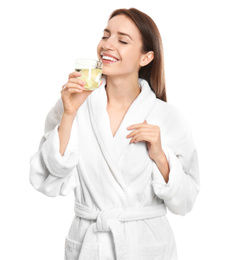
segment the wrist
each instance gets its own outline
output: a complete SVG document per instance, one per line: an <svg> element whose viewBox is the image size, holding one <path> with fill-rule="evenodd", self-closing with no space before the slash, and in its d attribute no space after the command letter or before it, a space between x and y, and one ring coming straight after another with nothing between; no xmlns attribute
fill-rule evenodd
<svg viewBox="0 0 234 260"><path fill-rule="evenodd" d="M59 133L61 130L61 129L65 130L66 128L66 131L71 129L72 125L76 115L76 113L65 113L65 111L62 115L61 121L59 126L58 129Z"/></svg>
<svg viewBox="0 0 234 260"><path fill-rule="evenodd" d="M62 117L63 118L65 118L69 120L69 119L74 120L75 116L76 118L77 111L73 112L68 112L64 111Z"/></svg>
<svg viewBox="0 0 234 260"><path fill-rule="evenodd" d="M162 153L158 154L158 156L157 157L153 159L158 168L162 175L166 183L168 182L169 178L169 171L170 173L169 165L167 159L167 158L164 152L162 150Z"/></svg>
<svg viewBox="0 0 234 260"><path fill-rule="evenodd" d="M63 113L60 124L58 128L58 133L59 137L60 145L59 151L62 156L64 155L65 151L69 141L72 127L76 114L71 114Z"/></svg>
<svg viewBox="0 0 234 260"><path fill-rule="evenodd" d="M160 164L161 165L165 163L166 161L167 163L167 158L163 150L162 151L157 153L154 157L153 159L156 164Z"/></svg>

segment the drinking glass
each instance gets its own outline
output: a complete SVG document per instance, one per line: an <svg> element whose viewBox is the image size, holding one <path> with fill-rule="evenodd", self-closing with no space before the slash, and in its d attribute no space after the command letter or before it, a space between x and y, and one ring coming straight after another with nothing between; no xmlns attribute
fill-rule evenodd
<svg viewBox="0 0 234 260"><path fill-rule="evenodd" d="M84 86L86 91L90 91L94 90L98 88L100 84L102 73L102 63L103 62L92 59L76 59L75 62L75 70L79 72L81 72L82 75L79 78L86 82L86 85Z"/></svg>

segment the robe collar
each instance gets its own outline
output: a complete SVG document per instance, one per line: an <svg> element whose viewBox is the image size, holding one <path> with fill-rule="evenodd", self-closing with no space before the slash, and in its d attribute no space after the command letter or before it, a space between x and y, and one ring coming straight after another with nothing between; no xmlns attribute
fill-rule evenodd
<svg viewBox="0 0 234 260"><path fill-rule="evenodd" d="M118 164L119 158L124 150L129 146L130 139L125 138L131 132L126 128L133 124L143 123L147 116L150 112L154 105L156 101L156 97L154 93L151 89L147 81L143 79L139 79L139 84L141 91L137 97L133 102L129 108L122 121L114 137L111 130L109 116L107 110L107 95L105 87L106 81L103 76L102 82L103 81L102 85L96 90L87 98L87 102L90 118L91 123L98 142L104 157L118 182L124 190L127 188L123 177L120 171Z"/></svg>

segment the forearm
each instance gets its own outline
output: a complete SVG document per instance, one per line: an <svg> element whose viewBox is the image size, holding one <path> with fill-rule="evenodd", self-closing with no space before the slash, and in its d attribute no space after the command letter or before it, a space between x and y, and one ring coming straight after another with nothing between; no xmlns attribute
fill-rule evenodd
<svg viewBox="0 0 234 260"><path fill-rule="evenodd" d="M72 127L72 125L76 115L76 113L72 114L65 114L65 112L62 116L60 125L58 129L59 139L60 143L60 147L59 151L62 156L64 155L65 151L69 141Z"/></svg>
<svg viewBox="0 0 234 260"><path fill-rule="evenodd" d="M167 147L165 151L168 159L169 166L170 172L169 177L170 185L163 185L158 167L153 167L155 176L154 180L152 184L156 195L163 200L168 209L172 212L176 214L183 215L187 214L192 208L196 199L197 195L199 191L199 170L197 154L195 147L191 147L194 145L189 141L181 145L180 152L180 158L178 158L178 152L176 155L171 149Z"/></svg>
<svg viewBox="0 0 234 260"><path fill-rule="evenodd" d="M160 158L157 158L153 159L162 175L166 183L169 181L169 174L170 170L168 162L166 157L164 153L163 154Z"/></svg>

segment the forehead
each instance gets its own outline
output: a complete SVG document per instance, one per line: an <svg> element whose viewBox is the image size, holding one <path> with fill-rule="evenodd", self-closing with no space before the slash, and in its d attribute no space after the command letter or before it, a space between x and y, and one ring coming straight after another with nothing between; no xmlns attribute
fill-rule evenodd
<svg viewBox="0 0 234 260"><path fill-rule="evenodd" d="M133 39L141 39L141 36L139 31L137 27L133 21L131 19L124 15L117 15L110 19L107 25L106 29L110 30L112 34L113 33L121 32L129 34Z"/></svg>

